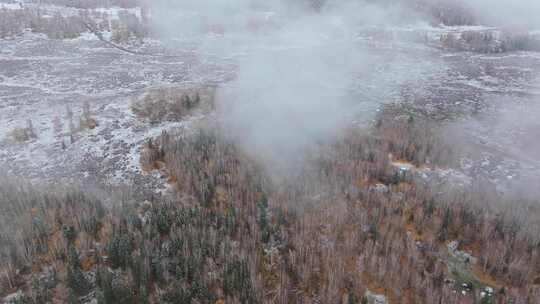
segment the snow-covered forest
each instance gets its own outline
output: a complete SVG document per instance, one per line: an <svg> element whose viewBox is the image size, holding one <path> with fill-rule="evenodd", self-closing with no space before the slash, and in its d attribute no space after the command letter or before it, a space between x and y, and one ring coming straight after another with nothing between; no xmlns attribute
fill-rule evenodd
<svg viewBox="0 0 540 304"><path fill-rule="evenodd" d="M25 0L0 0L0 303L396 303L540 303L540 79L540 22L535 16L540 4L531 0L341 0Z"/></svg>

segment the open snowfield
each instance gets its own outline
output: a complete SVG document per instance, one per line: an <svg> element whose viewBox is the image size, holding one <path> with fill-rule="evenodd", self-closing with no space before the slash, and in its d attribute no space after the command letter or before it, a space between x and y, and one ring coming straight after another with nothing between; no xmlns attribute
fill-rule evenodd
<svg viewBox="0 0 540 304"><path fill-rule="evenodd" d="M136 118L130 108L132 102L150 89L171 86L181 87L222 84L235 77L235 62L251 51L223 57L199 56L187 46L166 49L160 41L148 40L136 49L149 55L133 55L107 46L90 33L68 40L51 40L42 35L28 33L0 41L0 164L8 173L31 179L56 183L62 181L85 182L105 181L110 184L132 183L151 186L143 189L163 188L165 184L158 175L143 175L138 160L139 147L147 138L158 135L163 130L187 125L197 117L178 122L153 125ZM460 133L477 148L476 156L463 161L462 171L467 175L486 174L494 179L515 179L525 170L530 173L540 167L535 158L506 148L513 145L526 145L529 138L522 138L519 134L531 134L525 129L539 126L532 117L524 125L519 123L520 113L508 117L511 122L494 128L487 118L471 118L472 113L487 112L489 117L517 109L526 114L529 104L539 101L540 54L532 52L518 52L495 55L444 51L437 47L440 34L476 29L455 27L434 28L422 26L417 28L392 28L382 32L361 28L354 39L359 49L369 50L374 62L367 71L360 71L352 89L359 103L351 106L369 114L375 113L383 103L401 102L410 104L414 110L447 122L460 121ZM75 124L86 102L90 105L91 112L98 122L97 128L78 132L73 143L69 135L68 107L73 110ZM24 127L30 118L38 137L26 142L15 142L10 134L16 127ZM300 43L295 46L266 46L269 52L287 52L287 47L311 47ZM73 10L51 6L45 9L76 14ZM57 116L61 123L61 130L55 130L53 121ZM16 4L0 4L8 9L18 9ZM110 15L118 14L114 8ZM361 114L354 118L362 120Z"/></svg>
<svg viewBox="0 0 540 304"><path fill-rule="evenodd" d="M136 176L141 179L138 168L138 150L142 142L149 137L157 135L164 129L184 124L180 122L170 125L149 125L136 118L130 110L131 103L148 89L173 85L188 86L196 82L215 82L227 77L226 72L211 63L202 64L189 52L174 55L138 56L105 47L93 36L71 40L51 40L39 35L28 33L12 40L0 40L0 115L1 161L10 173L28 178L58 182L64 179L82 180L87 177L104 177L112 183L128 181ZM73 120L76 125L85 102L89 103L92 115L98 122L98 127L78 133L75 142L71 144L67 106L74 112ZM10 136L10 131L18 127L24 127L27 119L31 119L38 137L28 142L20 143L14 142ZM55 130L53 121L58 116L62 124L62 131ZM162 51L148 43L148 49L158 54ZM66 144L63 150L62 141Z"/></svg>

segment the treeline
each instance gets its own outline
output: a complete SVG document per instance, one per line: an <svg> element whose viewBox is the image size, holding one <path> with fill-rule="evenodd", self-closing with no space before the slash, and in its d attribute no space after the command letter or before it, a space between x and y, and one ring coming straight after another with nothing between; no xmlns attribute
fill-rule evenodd
<svg viewBox="0 0 540 304"><path fill-rule="evenodd" d="M477 24L477 16L474 15L473 10L466 5L465 2L446 0L410 0L415 3L418 9L425 12L432 18L432 22L437 25L442 24L449 26L473 25Z"/></svg>
<svg viewBox="0 0 540 304"><path fill-rule="evenodd" d="M33 32L46 34L49 38L64 39L75 38L85 31L86 29L80 20L80 17L74 16L64 17L58 13L51 16L45 16L38 10L28 9L16 10L0 9L0 38L12 37L13 36L18 35L28 29Z"/></svg>
<svg viewBox="0 0 540 304"><path fill-rule="evenodd" d="M34 3L51 4L62 6L79 8L84 9L100 8L103 7L107 8L112 7L129 8L140 7L142 2L141 0L33 0Z"/></svg>
<svg viewBox="0 0 540 304"><path fill-rule="evenodd" d="M265 170L243 154L231 139L214 128L176 136L165 134L151 147L154 156L145 160L162 162L178 190L208 208L220 209L229 202L235 204L252 227L248 230L261 242L257 244L241 242L247 255L254 255L253 248L263 248L264 253L270 251L270 265L247 263L257 273L262 273L265 292L274 296L273 300L281 303L314 302L334 303L348 299L361 299L366 289L381 287L394 303L437 303L444 299L445 303L473 303L481 299L486 303L520 303L539 301L540 291L537 284L540 279L538 225L534 224L539 215L525 213L538 202L505 201L487 184L475 183L464 190L456 191L425 185L391 164L388 155L414 162L419 166L440 164L448 159L448 147L436 139L426 122L416 121L414 117L382 116L376 128L374 137L352 130L333 145L322 147L308 159L304 170L289 180L278 182L258 173ZM451 272L450 260L440 257L449 254L445 243L455 240L479 259L477 263L464 261L458 274ZM467 297L453 293L463 285L472 286ZM483 287L497 288L495 295L482 296ZM252 281L253 286L259 286L262 282Z"/></svg>
<svg viewBox="0 0 540 304"><path fill-rule="evenodd" d="M535 202L506 202L486 184L476 182L470 187L457 190L424 182L414 171L425 165L434 166L446 160L444 142L438 141L435 128L418 117L384 112L370 133L352 127L333 143L316 145L303 159L298 171L277 179L265 164L244 153L233 137L215 122L206 122L190 130L166 133L148 143L142 153L143 167L164 169L176 191L176 197L141 203L130 201L129 195L115 197L77 190L39 191L4 181L0 184L1 250L2 296L22 289L18 299L24 303L45 303L52 300L73 303L95 298L101 303L365 303L366 290L382 293L393 303L535 303L540 301L540 241ZM464 261L456 262L455 252L448 249L448 241L458 240L458 249L471 253ZM410 164L411 170L402 170L395 162Z"/></svg>
<svg viewBox="0 0 540 304"><path fill-rule="evenodd" d="M4 9L0 9L0 38L12 37L20 34L27 30L37 33L45 34L52 39L71 39L79 37L81 34L88 31L87 24L97 31L112 33L111 40L117 43L125 43L135 39L140 40L149 35L149 30L148 25L145 20L132 13L125 11L118 12L118 19L112 19L106 12L92 11L82 11L77 15L64 16L59 12L50 12L36 8L26 8L16 10Z"/></svg>
<svg viewBox="0 0 540 304"><path fill-rule="evenodd" d="M440 40L442 48L458 51L469 51L483 53L501 53L515 51L540 51L540 40L527 32L516 32L504 31L500 32L490 31L467 31L462 33L449 33L441 36Z"/></svg>

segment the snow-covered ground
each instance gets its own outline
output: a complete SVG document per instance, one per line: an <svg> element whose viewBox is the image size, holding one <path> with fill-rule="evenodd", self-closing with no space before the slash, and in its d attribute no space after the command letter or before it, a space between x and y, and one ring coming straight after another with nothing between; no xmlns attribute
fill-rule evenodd
<svg viewBox="0 0 540 304"><path fill-rule="evenodd" d="M162 130L185 126L198 117L181 122L152 125L135 117L130 108L132 101L151 88L219 84L235 77L235 60L244 56L246 51L219 57L206 54L202 58L189 47L176 47L168 52L159 41L146 40L140 50L153 55L132 55L107 46L89 33L73 40L51 40L41 35L26 33L9 40L0 40L0 166L10 173L32 179L51 182L101 180L111 184L124 183L137 183L164 187L165 183L157 176L143 174L138 162L138 155L141 144L148 138L160 134ZM382 102L404 102L413 105L418 111L442 120L452 120L485 109L493 99L511 96L509 103L532 99L531 94L539 94L532 84L540 69L540 54L523 52L497 55L446 52L429 45L444 33L468 30L485 30L485 28L434 28L421 25L416 28L391 28L391 35L381 35L372 29L360 30L357 39L359 47L374 50L374 64L360 74L354 88L359 105L350 105L373 113ZM520 172L523 159L511 153L500 153L496 147L501 143L496 134L483 136L482 127L461 129L472 140L488 146L486 157L497 162L490 173L502 178L512 178ZM75 143L71 143L66 107L73 109L75 125L85 102L89 103L93 117L97 119L99 125L95 129L78 132ZM10 134L16 127L24 127L30 118L38 137L25 143L16 143ZM64 14L77 14L76 9L45 6L50 10L59 10ZM60 134L55 130L53 120L58 116L63 126ZM120 10L113 8L97 10L117 17ZM468 163L461 169L468 173L479 165ZM0 4L9 9L17 9L18 4ZM271 46L282 51L288 46Z"/></svg>
<svg viewBox="0 0 540 304"><path fill-rule="evenodd" d="M111 183L150 182L151 176L142 176L138 163L138 152L141 144L149 137L157 136L163 130L181 126L189 122L151 125L135 117L130 108L132 102L150 89L165 86L189 86L201 82L222 82L229 69L210 62L203 65L189 52L178 52L174 54L164 54L160 48L149 42L146 50L156 56L133 55L107 47L95 38L89 36L72 40L50 40L40 35L28 33L13 40L0 40L0 164L10 173L32 179L51 182L78 181L86 179L104 180ZM89 103L92 114L99 124L95 129L78 132L75 142L71 144L67 106L71 108L74 114L73 123L78 125L84 102ZM28 142L16 143L10 133L16 128L25 126L30 118L38 137ZM55 131L53 119L60 118L62 126L62 132ZM66 144L63 150L62 141Z"/></svg>

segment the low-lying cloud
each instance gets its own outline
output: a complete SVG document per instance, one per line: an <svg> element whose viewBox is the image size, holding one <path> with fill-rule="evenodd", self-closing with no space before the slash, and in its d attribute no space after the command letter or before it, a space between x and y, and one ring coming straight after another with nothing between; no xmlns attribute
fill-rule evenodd
<svg viewBox="0 0 540 304"><path fill-rule="evenodd" d="M332 139L363 110L370 109L364 119L368 120L378 105L386 100L371 98L359 99L358 88L363 86L362 79L369 84L365 89L373 94L396 89L404 81L419 77L420 73L411 73L405 77L402 68L387 63L396 60L389 49L386 59L376 48L366 45L366 41L359 38L360 30L369 27L381 28L419 22L418 18L413 12L398 4L379 5L370 1L327 1L320 5L313 5L314 1L194 0L177 2L162 1L155 5L153 12L157 30L177 43L194 44L198 55L210 54L225 57L236 56L236 76L233 81L222 85L217 94L218 113L220 118L245 147L247 151L262 158L272 164L285 167L301 158L302 152L314 144ZM384 69L373 68L380 63ZM380 79L379 83L373 83L373 79Z"/></svg>
<svg viewBox="0 0 540 304"><path fill-rule="evenodd" d="M483 24L493 26L511 27L533 29L540 28L540 20L538 17L538 12L540 12L540 1L534 0L462 0L456 1L445 0L441 2L459 3L467 10L471 11L475 16L479 24Z"/></svg>

